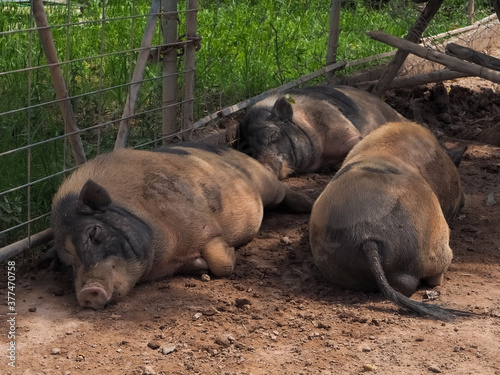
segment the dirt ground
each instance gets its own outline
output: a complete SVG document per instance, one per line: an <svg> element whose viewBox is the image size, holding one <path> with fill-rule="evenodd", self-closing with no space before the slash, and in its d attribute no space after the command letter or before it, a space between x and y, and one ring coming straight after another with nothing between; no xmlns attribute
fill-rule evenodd
<svg viewBox="0 0 500 375"><path fill-rule="evenodd" d="M79 308L68 275L36 270L35 261L28 257L16 259L15 369L9 366L9 320L7 301L7 264L3 263L0 273L0 294L3 300L0 308L1 330L0 374L350 374L368 373L379 374L500 374L500 202L500 160L500 148L483 142L500 144L500 91L498 86L479 79L464 79L445 83L445 88L429 86L394 92L387 96L387 101L407 117L427 124L444 141L471 145L459 168L468 202L458 217L451 222L451 246L454 251L454 259L443 285L434 289L440 294L433 303L478 313L479 317L458 319L447 323L415 316L399 309L379 294L350 291L328 285L319 276L308 247L308 215L296 215L283 210L267 212L258 237L237 251L236 269L231 277L204 281L199 277L177 276L156 282L136 286L126 299L98 312ZM316 173L288 179L287 184L316 198L328 182L332 175ZM422 301L432 294L420 289L411 298Z"/></svg>

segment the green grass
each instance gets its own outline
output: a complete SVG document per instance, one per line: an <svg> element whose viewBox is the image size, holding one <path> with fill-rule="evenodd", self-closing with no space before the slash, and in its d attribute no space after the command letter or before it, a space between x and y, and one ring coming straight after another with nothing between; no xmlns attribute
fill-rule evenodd
<svg viewBox="0 0 500 375"><path fill-rule="evenodd" d="M330 0L199 0L198 33L203 39L196 57L195 120L222 108L322 68L325 64ZM66 6L45 6L51 26L85 21L82 25L55 27L51 29L61 61L79 60L62 66L75 114L79 128L84 129L103 123L120 119L128 89L120 86L129 82L138 52L119 54L114 53L140 47L146 17L101 22L102 1L86 0L83 12L73 6L69 15ZM418 14L412 1L391 0L379 10L370 7L367 0L343 1L338 59L353 60L392 50L387 46L365 36L366 31L380 29L398 36L404 36ZM0 157L0 193L59 172L74 165L68 142L59 139ZM0 116L0 153L63 135L64 131L58 103ZM55 100L55 94L47 68L0 75L0 114L29 106ZM29 189L23 188L0 196L0 231L28 220L28 205L31 219L50 211L51 198L64 176L59 175L32 185ZM0 36L0 73L46 64L37 31L5 34ZM467 25L465 0L447 0L425 34L431 35ZM30 19L29 7L0 0L0 32L27 29L35 26ZM141 115L134 119L129 145L134 146L156 138L161 134L161 111ZM88 158L113 148L118 124L83 133L82 138ZM105 1L105 19L110 19L149 13L150 1L145 0ZM136 109L137 114L161 106L161 78L143 83ZM28 229L23 227L0 236L0 246L25 237ZM161 76L161 64L148 64L144 76L145 80ZM476 20L490 13L487 0L476 1ZM49 226L47 217L33 223L31 231L36 232ZM180 12L179 35L184 34L185 14ZM161 35L158 29L153 44L159 43ZM179 69L184 67L180 58Z"/></svg>

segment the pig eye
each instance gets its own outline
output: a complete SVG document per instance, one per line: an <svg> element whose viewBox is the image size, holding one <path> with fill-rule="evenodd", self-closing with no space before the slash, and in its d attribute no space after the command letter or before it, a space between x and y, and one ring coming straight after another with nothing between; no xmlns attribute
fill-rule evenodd
<svg viewBox="0 0 500 375"><path fill-rule="evenodd" d="M263 129L262 129L259 135L259 139L266 141L267 144L273 143L279 140L280 134L278 129L270 128L265 128Z"/></svg>
<svg viewBox="0 0 500 375"><path fill-rule="evenodd" d="M94 227L90 227L87 231L87 236L92 242L93 243L97 245L103 242L102 237L102 231L101 227L97 226L92 226Z"/></svg>
<svg viewBox="0 0 500 375"><path fill-rule="evenodd" d="M276 142L279 138L279 131L275 130L271 130L269 134L269 138L270 142Z"/></svg>

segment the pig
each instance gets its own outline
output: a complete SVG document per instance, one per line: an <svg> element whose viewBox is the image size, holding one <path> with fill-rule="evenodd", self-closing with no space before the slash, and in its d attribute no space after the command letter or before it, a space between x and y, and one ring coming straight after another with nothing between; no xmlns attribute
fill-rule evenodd
<svg viewBox="0 0 500 375"><path fill-rule="evenodd" d="M325 280L342 287L364 291L382 291L384 295L398 305L420 315L427 315L442 320L450 320L456 315L466 315L470 313L415 301L409 298L417 289L420 281L431 287L440 285L453 256L449 243L450 232L448 224L465 202L457 167L429 130L413 122L392 122L374 130L355 146L347 156L341 168L328 184L314 204L309 223L309 239L314 260ZM457 161L462 155L455 155Z"/></svg>
<svg viewBox="0 0 500 375"><path fill-rule="evenodd" d="M48 258L52 257L73 268L75 289L78 302L83 307L102 309L108 303L121 299L139 282L158 279L180 272L200 273L210 271L217 276L229 276L235 265L235 248L249 242L258 232L263 216L263 209L283 203L298 212L310 212L312 201L306 196L285 187L274 174L249 156L230 148L188 143L164 147L158 152L123 149L99 156L80 167L62 184L53 198L51 222L54 233L54 247Z"/></svg>
<svg viewBox="0 0 500 375"><path fill-rule="evenodd" d="M371 131L390 121L402 121L406 119L376 96L362 90L347 86L312 86L272 96L257 103L249 110L239 125L239 149L253 157L272 170L281 180L293 173L304 173L327 169L338 169L351 148Z"/></svg>

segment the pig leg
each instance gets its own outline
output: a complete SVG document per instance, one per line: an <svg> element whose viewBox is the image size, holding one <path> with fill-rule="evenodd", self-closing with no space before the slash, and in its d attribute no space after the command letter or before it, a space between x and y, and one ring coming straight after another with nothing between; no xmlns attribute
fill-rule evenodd
<svg viewBox="0 0 500 375"><path fill-rule="evenodd" d="M444 276L444 272L435 275L424 278L423 277L423 282L430 287L434 287L442 284L442 283Z"/></svg>
<svg viewBox="0 0 500 375"><path fill-rule="evenodd" d="M412 275L405 273L393 273L386 276L391 286L402 294L406 296L411 296L417 290L418 282L419 284L419 279Z"/></svg>
<svg viewBox="0 0 500 375"><path fill-rule="evenodd" d="M286 206L296 213L307 213L311 212L314 201L306 195L302 193L297 192L285 186L285 196L283 202Z"/></svg>
<svg viewBox="0 0 500 375"><path fill-rule="evenodd" d="M185 265L180 268L177 272L177 273L181 274L192 275L200 275L204 273L208 272L209 267L207 263L204 259L200 257L193 260L192 262Z"/></svg>
<svg viewBox="0 0 500 375"><path fill-rule="evenodd" d="M213 274L217 276L227 276L231 274L234 268L235 262L235 255L234 248L229 246L223 238L219 236L208 240L208 241L201 253L202 256L208 265L208 267Z"/></svg>

